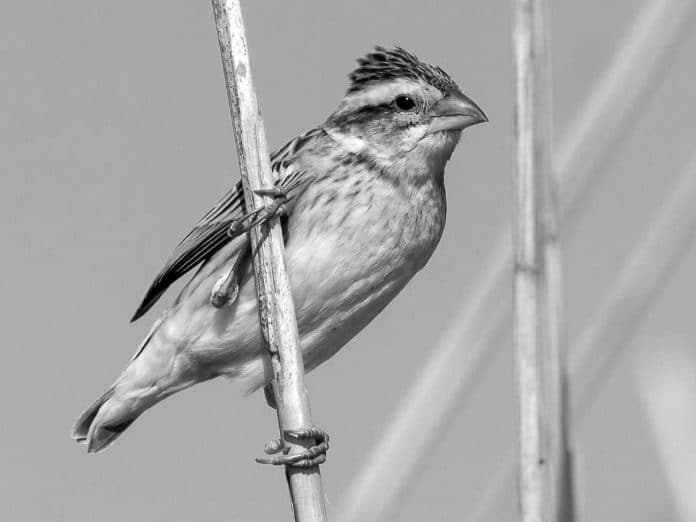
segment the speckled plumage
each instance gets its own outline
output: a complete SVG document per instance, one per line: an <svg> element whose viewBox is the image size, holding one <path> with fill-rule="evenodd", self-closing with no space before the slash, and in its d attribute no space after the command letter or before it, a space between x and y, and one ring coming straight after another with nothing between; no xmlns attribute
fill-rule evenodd
<svg viewBox="0 0 696 522"><path fill-rule="evenodd" d="M484 120L483 114L442 70L423 63L402 49L389 50L379 49L360 60L345 98L324 124L296 138L272 155L272 166L288 196L287 216L284 220L287 264L306 369L310 371L334 354L373 319L429 260L442 234L445 218L444 167L457 143L462 128ZM87 441L90 452L105 448L145 410L176 391L222 374L243 383L249 389L256 389L270 378L264 368L253 273L246 234L231 238L228 234L230 223L242 214L244 198L239 184L217 204L181 242L151 286L133 319L145 313L173 281L200 263L200 267L171 306L164 311L116 383L79 418L72 433L77 442ZM209 304L214 284L234 266L238 267L235 275L239 290L233 302L219 309ZM394 100L407 95L414 103L412 108L400 109ZM453 103L462 109L458 113L449 108Z"/></svg>

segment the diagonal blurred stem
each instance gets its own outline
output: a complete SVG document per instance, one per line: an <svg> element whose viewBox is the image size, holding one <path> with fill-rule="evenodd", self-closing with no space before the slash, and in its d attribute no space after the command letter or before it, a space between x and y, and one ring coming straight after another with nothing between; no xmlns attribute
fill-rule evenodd
<svg viewBox="0 0 696 522"><path fill-rule="evenodd" d="M441 433L460 401L472 387L501 345L493 342L509 322L510 308L506 279L511 260L509 231L504 229L473 286L467 293L469 297L453 315L453 319L410 389L406 391L382 438L365 460L365 467L356 474L339 507L336 519L340 522L373 522L382 520L401 493L437 436ZM696 10L696 0L646 0L608 65L557 147L553 165L564 190L560 195L561 222L567 237L602 174L608 172L611 163L643 113L671 63L676 50L686 36Z"/></svg>
<svg viewBox="0 0 696 522"><path fill-rule="evenodd" d="M677 519L682 522L690 522L696 520L696 497L694 493L696 486L696 445L693 435L696 431L696 412L693 407L696 402L696 362L691 343L668 338L666 339L655 339L642 349L637 364L637 389L653 439L656 453L659 458L669 492L672 498Z"/></svg>
<svg viewBox="0 0 696 522"><path fill-rule="evenodd" d="M644 235L628 255L614 282L578 337L571 345L569 355L570 379L576 394L572 398L572 418L576 424L583 420L597 396L608 376L626 349L650 307L655 304L661 292L696 238L696 156L695 154L654 217ZM492 520L495 507L505 502L513 485L515 459L510 453L484 496L484 500L470 520L481 522Z"/></svg>

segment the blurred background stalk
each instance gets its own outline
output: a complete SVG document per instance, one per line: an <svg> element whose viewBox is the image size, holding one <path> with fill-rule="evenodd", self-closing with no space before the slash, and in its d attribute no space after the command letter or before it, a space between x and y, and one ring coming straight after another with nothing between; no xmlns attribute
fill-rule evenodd
<svg viewBox="0 0 696 522"><path fill-rule="evenodd" d="M513 291L513 341L517 390L518 442L519 446L517 476L520 521L525 522L553 521L550 507L558 504L553 493L558 490L553 481L561 478L552 472L560 468L554 460L560 455L554 445L561 440L562 426L554 422L563 418L555 412L560 402L559 356L552 351L559 349L558 340L549 334L559 332L558 325L550 325L549 320L561 317L546 298L559 295L554 288L549 288L544 260L544 248L553 249L554 242L543 225L555 223L555 219L543 219L551 207L544 209L545 196L550 187L550 85L548 76L545 7L543 0L515 0L513 38L515 62L515 184Z"/></svg>
<svg viewBox="0 0 696 522"><path fill-rule="evenodd" d="M571 522L575 520L574 510L573 461L569 444L567 372L565 357L564 317L562 252L559 225L559 207L558 200L559 186L557 173L553 171L552 158L554 147L554 137L552 120L553 108L553 87L550 68L551 58L550 31L546 1L542 0L535 12L535 46L539 55L536 65L538 82L535 97L538 117L536 135L537 161L541 185L538 217L540 230L540 261L542 273L540 278L541 320L541 339L542 401L546 402L543 409L547 417L546 446L548 457L544 470L548 496L546 508L548 520Z"/></svg>
<svg viewBox="0 0 696 522"><path fill-rule="evenodd" d="M694 436L696 429L696 359L694 354L692 341L688 343L668 337L644 345L637 361L637 387L655 443L655 449L660 461L678 518L681 522L690 522L696 520L696 443Z"/></svg>

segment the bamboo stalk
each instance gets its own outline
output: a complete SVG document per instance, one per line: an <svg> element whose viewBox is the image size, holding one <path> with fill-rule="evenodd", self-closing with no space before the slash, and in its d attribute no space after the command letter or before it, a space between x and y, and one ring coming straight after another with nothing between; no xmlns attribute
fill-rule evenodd
<svg viewBox="0 0 696 522"><path fill-rule="evenodd" d="M515 211L513 295L514 309L514 346L518 404L519 452L518 479L520 518L522 522L540 522L549 520L547 508L553 502L546 467L550 455L546 434L555 430L548 423L550 416L548 406L552 399L544 396L544 374L541 366L549 364L544 359L544 332L550 331L545 324L547 307L543 306L544 271L541 247L543 234L540 220L545 171L549 163L543 158L549 154L545 119L550 115L542 100L549 88L540 75L545 58L543 0L514 0L515 93L515 128L516 142Z"/></svg>
<svg viewBox="0 0 696 522"><path fill-rule="evenodd" d="M483 269L454 313L452 321L411 386L404 394L381 439L365 459L365 463L352 480L337 512L339 522L375 522L383 519L414 475L413 471L431 451L437 438L455 416L451 414L483 374L501 345L500 336L510 316L506 277L511 260L509 233L506 227L501 232L493 249L482 264ZM610 165L642 115L660 81L665 77L673 50L690 34L688 30L696 12L696 0L646 0L605 70L580 108L556 150L553 164L563 188L560 199L561 221L567 237L597 184L597 178L609 172Z"/></svg>
<svg viewBox="0 0 696 522"><path fill-rule="evenodd" d="M281 438L285 430L312 427L309 399L304 382L304 372L294 308L287 275L282 232L279 220L275 218L268 224L250 230L261 327L273 373L278 422ZM253 84L244 25L239 0L212 0L230 109L232 118L247 212L270 202L267 197L256 194L254 190L270 187L274 184L262 120ZM319 466L301 470L286 465L285 472L289 488L294 516L297 522L327 521ZM301 451L303 447L289 439L290 453Z"/></svg>
<svg viewBox="0 0 696 522"><path fill-rule="evenodd" d="M577 425L583 420L597 396L612 369L625 351L647 312L656 301L676 268L696 239L696 154L678 180L652 220L648 230L628 255L615 281L578 337L570 347L569 368L572 385L577 395L573 398L571 415ZM505 465L483 497L487 502L475 510L476 515L470 519L476 522L485 522L496 519L492 511L508 497L514 474L514 457L509 455Z"/></svg>

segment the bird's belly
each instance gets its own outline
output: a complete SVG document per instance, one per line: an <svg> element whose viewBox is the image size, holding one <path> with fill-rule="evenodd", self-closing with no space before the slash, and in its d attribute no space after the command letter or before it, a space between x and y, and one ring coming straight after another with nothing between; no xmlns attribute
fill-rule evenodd
<svg viewBox="0 0 696 522"><path fill-rule="evenodd" d="M356 228L354 236L349 227L344 227L339 232L326 230L300 235L302 239L289 241L286 252L287 262L306 369L311 370L334 354L370 322L388 304L413 276L416 270L413 262L399 250L394 237L367 227Z"/></svg>

